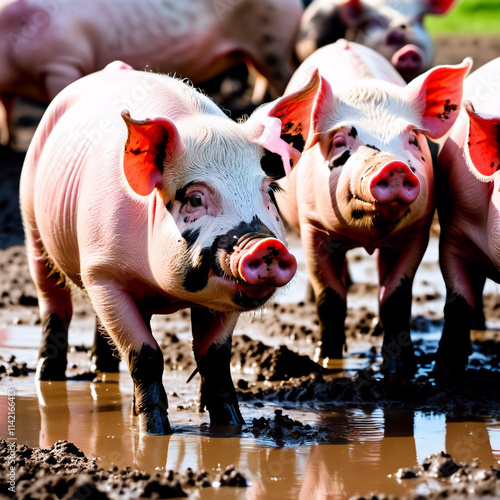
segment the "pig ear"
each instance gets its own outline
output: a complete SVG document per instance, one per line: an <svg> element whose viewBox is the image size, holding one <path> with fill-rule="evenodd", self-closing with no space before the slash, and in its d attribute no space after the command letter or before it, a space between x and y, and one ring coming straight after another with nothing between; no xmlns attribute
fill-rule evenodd
<svg viewBox="0 0 500 500"><path fill-rule="evenodd" d="M472 104L469 100L464 103L465 109L469 117L469 126L467 139L464 146L464 153L467 165L470 171L480 180L486 182L491 181L494 175L500 168L500 154L498 138L500 137L500 117L495 117L483 114L476 113Z"/></svg>
<svg viewBox="0 0 500 500"><path fill-rule="evenodd" d="M361 19L363 11L363 6L360 0L341 0L337 2L337 6L339 13L341 19L344 24L349 27L357 27Z"/></svg>
<svg viewBox="0 0 500 500"><path fill-rule="evenodd" d="M128 128L128 135L124 149L123 166L126 179L131 188L139 195L147 196L157 187L161 186L163 175L163 163L166 158L171 159L181 154L185 149L183 142L176 127L173 122L166 118L147 119L138 121L131 118L129 112L125 110L121 114Z"/></svg>
<svg viewBox="0 0 500 500"><path fill-rule="evenodd" d="M328 81L321 77L320 87L318 91L317 98L314 104L312 112L310 131L307 143L306 144L304 150L309 149L317 143L322 134L332 129L333 125L332 118L335 105L335 98L331 87Z"/></svg>
<svg viewBox="0 0 500 500"><path fill-rule="evenodd" d="M424 133L433 140L439 138L447 133L459 115L463 93L463 81L472 64L471 58L466 58L461 64L450 66L438 66L417 77L408 84L405 90L407 99L415 104L421 111L421 125Z"/></svg>
<svg viewBox="0 0 500 500"><path fill-rule="evenodd" d="M431 14L440 15L446 13L454 2L454 0L427 0L423 3L426 8L426 12Z"/></svg>
<svg viewBox="0 0 500 500"><path fill-rule="evenodd" d="M281 158L284 174L288 175L300 157L308 137L311 119L311 112L321 80L317 69L315 69L304 87L271 103L271 108L264 117L259 116L259 121L264 127L263 133L253 141L272 153L278 154ZM283 170L274 166L272 177L279 178L283 176Z"/></svg>

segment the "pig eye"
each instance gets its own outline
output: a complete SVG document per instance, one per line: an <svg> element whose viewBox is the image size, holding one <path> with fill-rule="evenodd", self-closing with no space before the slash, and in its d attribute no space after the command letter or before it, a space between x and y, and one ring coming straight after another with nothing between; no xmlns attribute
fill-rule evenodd
<svg viewBox="0 0 500 500"><path fill-rule="evenodd" d="M194 196L190 196L188 201L193 208L196 208L202 206L202 200L201 196L197 195L192 195Z"/></svg>
<svg viewBox="0 0 500 500"><path fill-rule="evenodd" d="M272 202L277 207L277 203L276 199L275 194L284 191L282 187L277 183L272 181L269 185L268 190L268 194Z"/></svg>
<svg viewBox="0 0 500 500"><path fill-rule="evenodd" d="M414 146L418 148L418 140L416 136L412 134L410 136L409 143Z"/></svg>
<svg viewBox="0 0 500 500"><path fill-rule="evenodd" d="M345 148L347 144L345 139L343 136L339 135L339 136L334 137L333 142L333 148L336 149Z"/></svg>

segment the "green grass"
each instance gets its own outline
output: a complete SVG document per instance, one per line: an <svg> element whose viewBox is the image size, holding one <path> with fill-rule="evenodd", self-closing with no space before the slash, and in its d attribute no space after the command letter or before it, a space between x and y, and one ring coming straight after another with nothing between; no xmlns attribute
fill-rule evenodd
<svg viewBox="0 0 500 500"><path fill-rule="evenodd" d="M473 34L496 34L500 37L500 0L456 0L454 5L444 16L435 16L427 15L425 21L425 26L432 36L442 34L456 33Z"/></svg>

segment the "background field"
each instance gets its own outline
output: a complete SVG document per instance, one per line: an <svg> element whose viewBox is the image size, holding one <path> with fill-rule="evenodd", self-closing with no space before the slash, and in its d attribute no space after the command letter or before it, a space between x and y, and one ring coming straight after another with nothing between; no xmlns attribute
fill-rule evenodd
<svg viewBox="0 0 500 500"><path fill-rule="evenodd" d="M437 36L441 34L459 33L468 34L486 34L491 35L496 33L500 39L500 0L455 0L455 4L447 15L441 17L435 16L427 16L425 20L425 26L433 36Z"/></svg>

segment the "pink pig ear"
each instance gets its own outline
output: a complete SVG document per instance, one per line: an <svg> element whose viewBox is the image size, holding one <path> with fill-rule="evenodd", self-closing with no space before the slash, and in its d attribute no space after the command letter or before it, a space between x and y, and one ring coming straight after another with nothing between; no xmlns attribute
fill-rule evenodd
<svg viewBox="0 0 500 500"><path fill-rule="evenodd" d="M461 64L450 66L438 66L417 77L408 84L405 90L407 99L415 104L421 111L421 124L424 134L433 139L439 138L447 133L459 115L463 93L463 81L472 64L471 58L466 58Z"/></svg>
<svg viewBox="0 0 500 500"><path fill-rule="evenodd" d="M311 112L321 80L316 68L303 88L295 92L277 99L272 105L266 116L257 115L259 121L264 128L260 135L254 141L269 151L281 156L285 174L288 175L299 159L303 150L309 134L311 119ZM279 178L276 174L272 177Z"/></svg>
<svg viewBox="0 0 500 500"><path fill-rule="evenodd" d="M454 2L454 0L426 0L424 3L427 12L431 14L440 15L446 13Z"/></svg>
<svg viewBox="0 0 500 500"><path fill-rule="evenodd" d="M500 136L500 117L496 117L484 114L476 113L472 104L469 100L464 103L465 109L469 117L469 128L467 138L464 147L464 153L467 165L470 171L480 180L484 182L490 182L494 175L500 168L500 153L498 139Z"/></svg>
<svg viewBox="0 0 500 500"><path fill-rule="evenodd" d="M139 195L147 196L157 187L161 186L163 175L163 163L166 158L173 158L181 154L185 148L176 126L173 122L166 118L147 119L138 121L131 118L129 112L125 110L121 114L128 128L128 135L124 150L123 165L125 176L130 187Z"/></svg>
<svg viewBox="0 0 500 500"><path fill-rule="evenodd" d="M337 8L341 19L344 24L349 27L356 27L358 26L363 14L364 8L360 0L338 0L336 8Z"/></svg>

